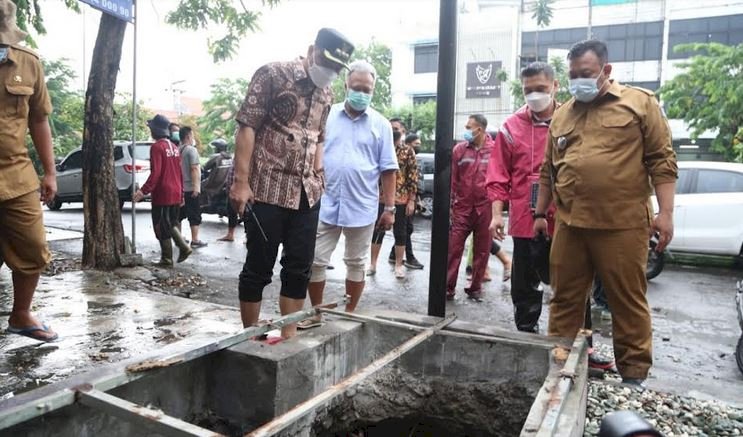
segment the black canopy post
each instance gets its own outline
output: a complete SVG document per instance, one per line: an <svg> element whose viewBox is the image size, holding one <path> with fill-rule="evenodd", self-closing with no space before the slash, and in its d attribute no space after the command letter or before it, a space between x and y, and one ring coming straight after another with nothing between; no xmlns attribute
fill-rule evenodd
<svg viewBox="0 0 743 437"><path fill-rule="evenodd" d="M454 128L453 124L455 99L457 27L457 0L440 0L437 101L434 191L432 226L428 315L444 318L446 307L446 288L449 224L450 183L451 151L454 140Z"/></svg>

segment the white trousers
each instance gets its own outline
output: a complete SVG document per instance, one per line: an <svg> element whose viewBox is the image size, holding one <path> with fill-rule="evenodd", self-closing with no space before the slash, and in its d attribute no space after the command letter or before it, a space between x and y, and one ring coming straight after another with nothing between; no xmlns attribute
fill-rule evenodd
<svg viewBox="0 0 743 437"><path fill-rule="evenodd" d="M345 239L345 245L344 260L346 268L346 279L355 282L363 282L365 278L365 265L370 249L375 223L362 227L340 227L320 222L318 226L314 260L312 268L310 282L321 282L326 280L326 270L335 249L342 233Z"/></svg>

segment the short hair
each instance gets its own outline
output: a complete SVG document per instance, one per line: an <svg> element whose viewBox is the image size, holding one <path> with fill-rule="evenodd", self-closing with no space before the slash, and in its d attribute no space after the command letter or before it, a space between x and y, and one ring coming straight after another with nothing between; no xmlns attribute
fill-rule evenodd
<svg viewBox="0 0 743 437"><path fill-rule="evenodd" d="M168 127L168 130L172 132L174 128L179 128L180 130L180 125L178 123L172 122L171 122Z"/></svg>
<svg viewBox="0 0 743 437"><path fill-rule="evenodd" d="M410 144L414 142L415 141L420 139L419 135L418 135L414 133L411 133L406 136L405 141L406 144Z"/></svg>
<svg viewBox="0 0 743 437"><path fill-rule="evenodd" d="M182 126L179 131L180 139L182 140L186 138L188 136L192 134L193 130L190 126Z"/></svg>
<svg viewBox="0 0 743 437"><path fill-rule="evenodd" d="M368 62L364 60L357 60L348 65L348 72L346 76L346 81L348 81L353 72L367 73L371 74L374 82L376 82L377 74L376 70L374 66Z"/></svg>
<svg viewBox="0 0 743 437"><path fill-rule="evenodd" d="M526 67L521 70L521 79L535 76L540 74L544 74L549 80L554 80L555 74L553 67L549 64L544 62L532 62Z"/></svg>
<svg viewBox="0 0 743 437"><path fill-rule="evenodd" d="M389 121L391 123L397 122L398 123L407 131L407 127L406 125L401 118L397 117L392 117L394 118L390 118Z"/></svg>
<svg viewBox="0 0 743 437"><path fill-rule="evenodd" d="M608 61L608 50L606 44L599 40L592 39L581 41L573 45L570 49L567 56L568 60L573 60L582 56L591 50L598 57L601 64L606 64Z"/></svg>
<svg viewBox="0 0 743 437"><path fill-rule="evenodd" d="M486 130L488 122L484 115L480 114L473 114L468 117L473 120L485 130Z"/></svg>

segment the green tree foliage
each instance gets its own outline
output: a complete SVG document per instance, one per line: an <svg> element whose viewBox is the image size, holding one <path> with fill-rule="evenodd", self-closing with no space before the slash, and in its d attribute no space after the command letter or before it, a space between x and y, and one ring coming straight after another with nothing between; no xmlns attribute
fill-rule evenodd
<svg viewBox="0 0 743 437"><path fill-rule="evenodd" d="M209 39L208 44L209 53L213 56L215 62L222 61L233 57L236 53L240 41L250 32L254 32L260 29L258 22L261 15L259 11L248 10L243 0L239 1L238 7L233 0L181 0L176 8L166 16L166 21L182 29L195 30L206 28L211 24L221 32L221 36L215 39ZM280 0L263 0L262 4L272 6L278 4Z"/></svg>
<svg viewBox="0 0 743 437"><path fill-rule="evenodd" d="M41 12L40 0L13 0L17 7L17 26L28 33L32 28L37 34L45 34L46 30ZM64 0L65 5L70 9L79 12L78 0ZM35 47L35 42L30 34L27 38L27 42L30 46Z"/></svg>
<svg viewBox="0 0 743 437"><path fill-rule="evenodd" d="M369 45L357 47L352 56L352 62L356 60L365 60L374 66L377 72L377 77L374 94L372 99L371 106L380 111L384 111L391 106L391 86L390 79L392 59L391 49L385 45L372 40ZM333 83L332 87L335 101L340 102L345 100L345 74L341 74L338 80Z"/></svg>
<svg viewBox="0 0 743 437"><path fill-rule="evenodd" d="M539 61L539 29L549 26L553 15L553 10L551 4L554 0L537 0L532 11L533 13L532 18L536 21L538 28L535 34L535 59Z"/></svg>
<svg viewBox="0 0 743 437"><path fill-rule="evenodd" d="M669 117L683 119L692 129L692 139L706 131L717 131L717 136L712 143L713 150L723 153L727 159L743 162L743 147L740 142L743 138L743 44L729 46L717 43L695 43L676 46L674 50L678 52L692 52L697 54L679 65L681 73L663 85L659 92Z"/></svg>
<svg viewBox="0 0 743 437"><path fill-rule="evenodd" d="M230 141L234 136L237 126L234 119L246 95L249 83L247 79L241 78L237 79L221 78L215 83L211 85L211 96L203 103L204 113L198 120L198 129L202 141L206 144L217 138L224 138Z"/></svg>
<svg viewBox="0 0 743 437"><path fill-rule="evenodd" d="M114 140L121 140L130 141L132 137L132 96L128 93L117 93L114 103L113 136ZM155 114L148 110L142 107L143 102L139 101L137 106L137 118L136 141L145 141L150 139L150 132L146 122L149 119L153 118Z"/></svg>
<svg viewBox="0 0 743 437"><path fill-rule="evenodd" d="M425 103L414 105L409 105L384 111L384 115L388 118L399 118L404 121L408 128L408 132L418 134L421 138L421 151L426 152L430 152L434 151L435 139L436 113L436 101L429 101Z"/></svg>
<svg viewBox="0 0 743 437"><path fill-rule="evenodd" d="M565 103L572 97L569 92L569 79L567 62L559 57L552 57L549 62L555 72L555 76L559 83L559 87L555 96L556 100L561 103ZM522 89L522 84L520 78L509 81L509 89L512 99L514 109L522 107L525 103L525 101Z"/></svg>

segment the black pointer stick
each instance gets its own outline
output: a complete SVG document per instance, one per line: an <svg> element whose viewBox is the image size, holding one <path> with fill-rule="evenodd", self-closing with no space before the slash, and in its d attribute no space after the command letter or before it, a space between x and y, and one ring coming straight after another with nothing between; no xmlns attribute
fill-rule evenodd
<svg viewBox="0 0 743 437"><path fill-rule="evenodd" d="M252 216L263 238L266 243L268 243L269 239L265 233L263 228L261 224L256 215L252 209L249 203L246 203L246 209Z"/></svg>

